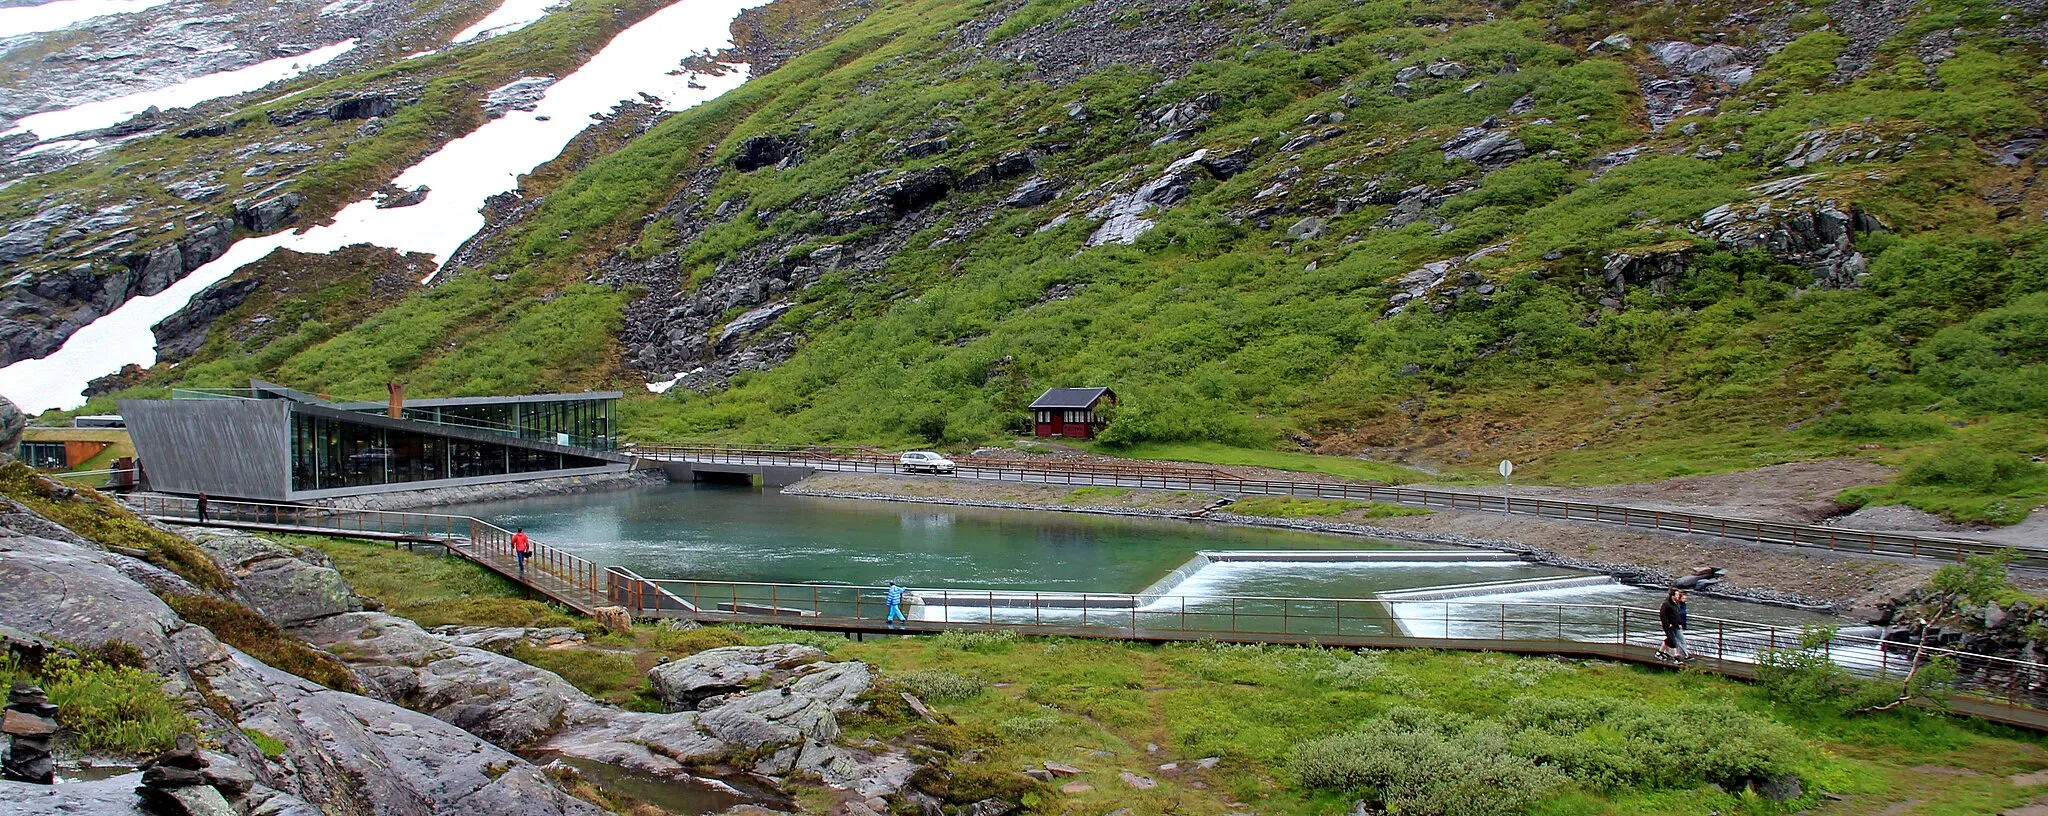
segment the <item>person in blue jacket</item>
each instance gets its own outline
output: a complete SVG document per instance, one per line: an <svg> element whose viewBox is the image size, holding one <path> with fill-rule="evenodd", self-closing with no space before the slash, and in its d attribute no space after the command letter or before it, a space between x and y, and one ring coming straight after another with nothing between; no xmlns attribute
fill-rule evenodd
<svg viewBox="0 0 2048 816"><path fill-rule="evenodd" d="M908 621L901 609L900 605L906 590L895 581L890 579L887 583L887 599L888 610L886 619L888 628L898 628L897 621Z"/></svg>

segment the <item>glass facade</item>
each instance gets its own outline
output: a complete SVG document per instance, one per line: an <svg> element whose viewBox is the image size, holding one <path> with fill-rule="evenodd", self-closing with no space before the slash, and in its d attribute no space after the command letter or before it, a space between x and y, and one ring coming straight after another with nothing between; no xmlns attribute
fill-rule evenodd
<svg viewBox="0 0 2048 816"><path fill-rule="evenodd" d="M599 459L381 427L294 412L289 426L293 491L325 490L444 479L532 473L572 468L596 467L611 464ZM554 437L528 437L553 442Z"/></svg>
<svg viewBox="0 0 2048 816"><path fill-rule="evenodd" d="M35 442L25 441L19 444L18 459L36 468L45 469L55 469L69 466L68 456L64 442Z"/></svg>
<svg viewBox="0 0 2048 816"><path fill-rule="evenodd" d="M460 405L406 407L403 411L403 419L515 435L523 439L608 451L616 449L612 432L612 399L569 399L496 402ZM382 408L363 408L364 413L384 413Z"/></svg>

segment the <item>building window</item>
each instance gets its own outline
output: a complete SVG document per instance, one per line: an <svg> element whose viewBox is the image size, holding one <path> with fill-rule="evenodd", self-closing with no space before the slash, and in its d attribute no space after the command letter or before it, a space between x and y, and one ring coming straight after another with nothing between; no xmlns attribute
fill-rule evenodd
<svg viewBox="0 0 2048 816"><path fill-rule="evenodd" d="M20 443L19 452L19 459L27 463L32 467L43 469L55 469L67 467L71 464L68 460L68 456L63 442L25 442Z"/></svg>

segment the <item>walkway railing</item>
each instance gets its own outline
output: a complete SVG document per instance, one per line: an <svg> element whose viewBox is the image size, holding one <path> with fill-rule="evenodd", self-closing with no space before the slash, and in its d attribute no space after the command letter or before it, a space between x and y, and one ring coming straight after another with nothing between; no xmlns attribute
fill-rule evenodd
<svg viewBox="0 0 2048 816"><path fill-rule="evenodd" d="M129 497L123 500L139 514L161 520L197 522L280 532L365 537L385 540L426 542L444 545L474 559L517 565L511 539L513 532L470 516L402 511L389 511L208 499L205 519L200 518L197 498L152 494ZM539 588L555 592L568 589L596 596L606 591L602 568L589 560L537 542L530 542L527 569L561 583Z"/></svg>
<svg viewBox="0 0 2048 816"><path fill-rule="evenodd" d="M1590 655L1646 662L1663 637L1656 611L1617 605L1447 600L1412 600L1005 591L996 589L938 588L915 590L904 610L911 619L894 625L908 631L975 630L1158 641L1206 640L1343 646L1475 649ZM270 531L436 543L587 613L602 605L622 606L636 617L760 623L851 631L888 631L886 587L649 579L620 566L606 567L535 541L525 570L516 569L508 530L469 516L209 499L203 520L196 497L153 495L127 497L130 507L150 518ZM1965 653L1857 634L1839 634L1820 648L1826 658L1856 674L1877 679L1900 679L1920 659L1949 658L1960 670L1946 691L1959 711L2003 722L2048 730L2048 664ZM1800 629L1694 615L1687 638L1702 670L1752 677L1760 660L1773 651L1800 648L1804 632Z"/></svg>
<svg viewBox="0 0 2048 816"><path fill-rule="evenodd" d="M1958 561L1967 556L2017 550L2022 566L2048 567L2048 547L2018 548L1953 537L1867 531L1747 519L1688 512L1440 489L1343 483L1245 479L1220 471L1210 471L965 458L956 461L955 478L1080 486L1101 486L1377 502L1428 508L1523 515L1717 537L1733 540L1878 555ZM894 457L737 448L666 445L629 446L624 452L643 458L711 464L800 467L839 472L909 474Z"/></svg>
<svg viewBox="0 0 2048 816"><path fill-rule="evenodd" d="M1664 641L1657 611L1618 605L1446 600L1406 601L1367 599L1047 592L947 588L915 590L902 606L909 619L893 625L906 631L1005 630L1020 633L1167 641L1275 642L1343 646L1454 648L1581 654L1643 660ZM607 599L638 617L675 618L702 622L741 621L810 628L888 631L886 587L650 579L618 566L607 569ZM1961 699L2010 709L2006 721L2034 721L2048 704L2048 664L1986 656L1857 634L1839 634L1818 649L1823 656L1856 675L1876 680L1902 680L1919 659L1949 658L1960 670L1947 691ZM1801 649L1803 629L1694 615L1685 637L1702 668L1749 678L1766 655Z"/></svg>

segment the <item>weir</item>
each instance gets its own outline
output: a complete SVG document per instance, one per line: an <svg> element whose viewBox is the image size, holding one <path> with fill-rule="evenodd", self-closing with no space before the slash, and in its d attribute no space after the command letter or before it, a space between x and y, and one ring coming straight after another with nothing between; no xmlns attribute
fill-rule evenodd
<svg viewBox="0 0 2048 816"><path fill-rule="evenodd" d="M505 529L468 516L347 510L267 503L223 502L210 526L275 526L280 517L291 518L293 530L353 538L369 532L433 542L586 614L605 614L711 622L768 624L866 635L926 634L953 631L1006 631L1031 635L1103 638L1155 643L1205 641L1346 647L1459 649L1584 656L1656 664L1655 647L1661 638L1655 610L1612 603L1544 603L1529 596L1602 590L1615 584L1561 587L1557 581L1487 582L1489 593L1432 601L1300 597L1160 596L1142 607L1134 595L1049 592L1029 593L971 590L925 590L941 597L972 597L991 609L1028 602L1028 609L982 620L917 616L899 623L886 620L885 588L876 586L647 579L621 566L606 567L536 542L524 568L514 561ZM1947 657L1966 669L1945 692L1953 712L2048 732L2048 697L2039 686L2048 664L1985 656L1838 633L1825 658L1860 676L1897 677L1922 657ZM1753 679L1759 655L1771 649L1797 648L1802 629L1695 615L1695 670ZM1395 632L1386 630L1386 607L1433 607L1442 632L1422 635L1397 613ZM197 520L189 500L151 501L137 510L158 520L187 524ZM1505 591L1524 599L1497 600Z"/></svg>

